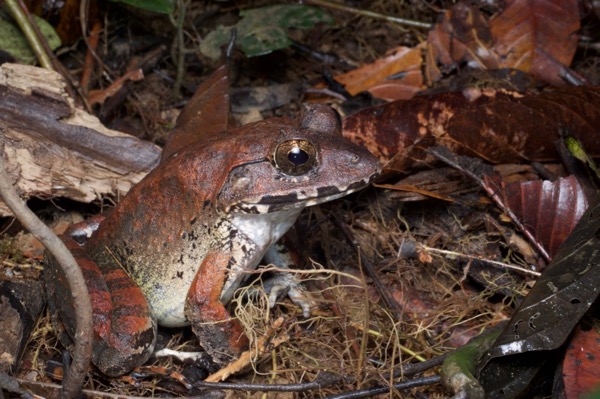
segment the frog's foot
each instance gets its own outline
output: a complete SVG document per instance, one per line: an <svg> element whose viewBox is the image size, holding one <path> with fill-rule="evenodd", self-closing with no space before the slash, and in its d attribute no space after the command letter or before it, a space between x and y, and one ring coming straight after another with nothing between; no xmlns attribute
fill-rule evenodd
<svg viewBox="0 0 600 399"><path fill-rule="evenodd" d="M73 224L66 230L65 235L71 238L81 245L85 244L88 240L95 232L99 227L100 223L106 218L106 214L100 214L91 217L81 222Z"/></svg>
<svg viewBox="0 0 600 399"><path fill-rule="evenodd" d="M286 294L292 301L295 304L301 308L303 312L303 316L306 318L310 317L312 309L316 309L317 305L315 301L307 291L301 282L291 273L281 272L276 275L263 281L263 286L265 290L269 295L269 301L270 307L274 307L278 299L283 298Z"/></svg>
<svg viewBox="0 0 600 399"><path fill-rule="evenodd" d="M265 290L269 295L269 302L271 307L274 307L278 299L282 299L286 295L298 306L302 309L304 318L310 317L311 310L316 308L317 304L306 290L302 282L293 273L282 271L269 278L264 280L263 285ZM302 262L301 257L295 249L292 241L284 237L278 242L270 246L264 257L264 260L283 269L293 269Z"/></svg>
<svg viewBox="0 0 600 399"><path fill-rule="evenodd" d="M200 344L212 358L215 363L223 365L238 357L248 347L249 342L239 321L231 316L220 300L220 296L225 280L225 272L230 258L229 254L216 251L211 251L204 259L191 285L186 298L185 313Z"/></svg>

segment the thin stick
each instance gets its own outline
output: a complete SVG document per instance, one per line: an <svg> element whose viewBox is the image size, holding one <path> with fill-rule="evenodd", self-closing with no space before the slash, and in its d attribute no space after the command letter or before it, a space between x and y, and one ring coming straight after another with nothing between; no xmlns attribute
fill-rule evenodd
<svg viewBox="0 0 600 399"><path fill-rule="evenodd" d="M74 302L76 324L75 341L73 357L73 361L64 380L62 391L62 397L68 399L75 398L79 393L89 366L92 349L92 309L88 290L81 271L75 260L64 244L51 229L46 226L21 200L8 176L6 169L2 151L0 155L0 196L24 227L43 244L52 255L63 270L68 282Z"/></svg>
<svg viewBox="0 0 600 399"><path fill-rule="evenodd" d="M338 10L363 16L371 17L371 18L384 20L390 22L417 28L430 29L433 25L428 23L406 19L398 17L394 17L370 11L347 6L325 0L307 0L306 4L312 4Z"/></svg>
<svg viewBox="0 0 600 399"><path fill-rule="evenodd" d="M529 274L536 277L540 277L541 273L534 271L518 266L505 263L484 258L480 256L466 254L453 251L445 250L421 245L421 247L428 252L438 253L440 254L454 256L467 259L476 260L499 267L503 269L508 269L517 271L525 274Z"/></svg>
<svg viewBox="0 0 600 399"><path fill-rule="evenodd" d="M5 3L11 15L17 23L25 37L41 66L50 70L54 70L50 59L44 50L42 45L39 41L37 36L30 21L21 8L17 0L6 0Z"/></svg>

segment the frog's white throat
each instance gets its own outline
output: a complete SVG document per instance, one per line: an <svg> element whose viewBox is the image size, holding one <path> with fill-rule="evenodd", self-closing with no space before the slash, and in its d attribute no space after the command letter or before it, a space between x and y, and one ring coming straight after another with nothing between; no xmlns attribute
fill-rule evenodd
<svg viewBox="0 0 600 399"><path fill-rule="evenodd" d="M220 298L223 303L229 302L235 291L250 274L246 273L255 269L263 258L268 249L284 235L292 227L303 208L293 208L287 210L271 212L265 214L233 213L230 222L238 239L236 243L237 247L232 248L234 255L228 277L224 285Z"/></svg>
<svg viewBox="0 0 600 399"><path fill-rule="evenodd" d="M371 180L370 178L349 185L341 189L335 186L320 188L312 190L301 190L296 193L283 196L264 196L255 203L240 202L231 208L231 224L236 233L246 243L239 248L239 257L235 257L230 269L228 277L224 285L220 298L223 303L228 303L237 288L249 275L248 272L254 270L270 247L284 235L296 221L303 208L339 198L363 188L369 184ZM238 261L243 258L243 262Z"/></svg>

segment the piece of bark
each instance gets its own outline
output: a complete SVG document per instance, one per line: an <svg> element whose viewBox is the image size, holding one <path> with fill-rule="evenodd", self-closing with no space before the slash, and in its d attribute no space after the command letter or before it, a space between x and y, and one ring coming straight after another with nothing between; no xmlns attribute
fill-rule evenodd
<svg viewBox="0 0 600 399"><path fill-rule="evenodd" d="M41 282L33 280L27 280L22 282L12 281L0 281L0 372L10 373L14 372L15 366L23 351L31 333L41 312L45 305L45 301L42 289Z"/></svg>
<svg viewBox="0 0 600 399"><path fill-rule="evenodd" d="M150 171L159 161L161 149L153 144L123 133L108 129L101 124L97 118L74 106L72 99L66 94L64 81L57 73L40 68L14 64L3 64L0 68L0 144L4 146L1 154L7 160L8 172L17 181L17 188L23 198L38 197L43 198L64 197L83 202L90 202L105 195L119 196L124 194ZM12 214L0 201L0 217Z"/></svg>

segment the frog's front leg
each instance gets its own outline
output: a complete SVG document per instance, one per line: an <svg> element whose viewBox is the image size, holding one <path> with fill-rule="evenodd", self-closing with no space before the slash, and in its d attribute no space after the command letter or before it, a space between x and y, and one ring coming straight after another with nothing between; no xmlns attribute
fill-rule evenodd
<svg viewBox="0 0 600 399"><path fill-rule="evenodd" d="M231 316L220 299L231 258L229 253L212 250L203 260L188 291L185 309L186 316L191 323L193 331L209 355L217 362L223 364L239 356L248 346L248 340L239 321Z"/></svg>
<svg viewBox="0 0 600 399"><path fill-rule="evenodd" d="M92 301L94 339L92 357L92 362L107 376L119 376L144 363L152 354L156 337L156 323L151 315L150 308L144 295L123 269L108 259L103 260L101 269L97 264L80 245L67 235L61 238L76 260L82 271ZM68 288L63 271L52 259L48 259L44 275L49 305L55 325L61 326L65 333L61 337L67 347L73 340L75 328L74 309L77 305Z"/></svg>
<svg viewBox="0 0 600 399"><path fill-rule="evenodd" d="M302 309L304 318L310 317L311 311L317 307L317 304L307 291L302 282L298 279L296 274L284 270L287 269L295 269L301 262L300 257L291 242L286 236L279 241L270 246L264 256L264 261L269 264L272 264L285 271L278 272L272 277L267 279L262 283L265 290L269 295L269 303L271 307L275 306L277 300L282 298L286 295L294 303Z"/></svg>

